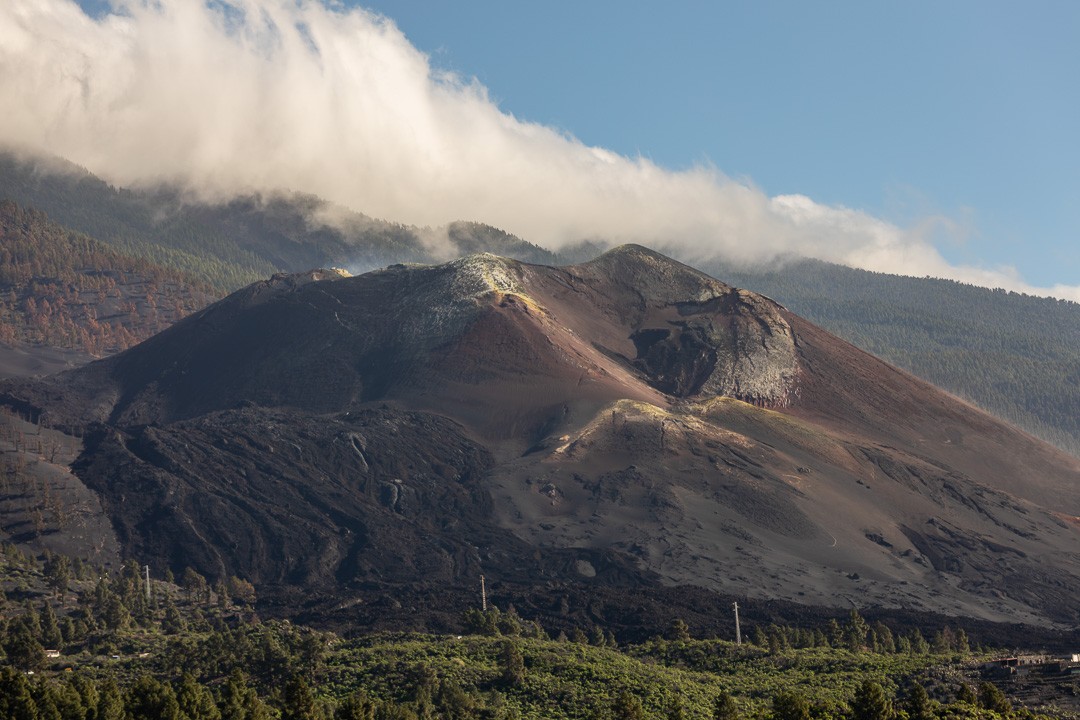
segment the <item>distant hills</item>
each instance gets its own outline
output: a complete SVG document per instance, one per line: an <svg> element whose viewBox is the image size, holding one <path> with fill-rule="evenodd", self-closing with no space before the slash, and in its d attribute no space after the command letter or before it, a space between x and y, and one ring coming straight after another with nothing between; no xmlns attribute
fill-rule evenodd
<svg viewBox="0 0 1080 720"><path fill-rule="evenodd" d="M588 242L556 254L483 223L461 222L442 228L417 228L373 219L313 197L296 194L239 198L215 205L197 201L173 189L116 189L79 167L58 159L32 159L0 151L0 198L46 212L53 222L96 239L123 253L199 280L220 295L279 272L298 272L316 267L343 267L355 273L397 262L436 262L483 250L529 262L559 264L583 261L602 253L604 246ZM841 337L976 404L1063 449L1080 455L1080 359L1074 351L1080 344L1080 305L973 287L950 281L885 275L809 260L796 260L777 268L749 269L720 262L699 263L701 269L726 282L762 292Z"/></svg>
<svg viewBox="0 0 1080 720"><path fill-rule="evenodd" d="M216 203L200 201L170 186L138 190L114 188L85 170L60 159L26 158L10 152L0 152L0 198L46 212L53 221L106 243L126 253L199 278L225 293L280 272L297 272L313 268L343 267L356 273L398 262L436 262L474 252L491 251L528 261L549 262L579 259L580 255L559 256L495 228L478 223L458 222L443 228L418 228L377 220L306 194L286 193L271 196L251 195Z"/></svg>

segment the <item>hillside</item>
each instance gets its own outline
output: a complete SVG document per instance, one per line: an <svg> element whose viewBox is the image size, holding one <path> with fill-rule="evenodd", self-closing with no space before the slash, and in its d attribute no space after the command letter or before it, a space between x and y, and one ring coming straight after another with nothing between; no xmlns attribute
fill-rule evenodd
<svg viewBox="0 0 1080 720"><path fill-rule="evenodd" d="M355 625L343 636L284 621L260 620L254 611L257 598L249 583L234 577L212 585L196 573L147 581L138 565L130 560L107 575L103 567L57 555L28 556L10 545L0 546L0 600L7 603L0 627L0 714L10 718L255 719L277 717L305 720L457 718L612 718L703 718L752 719L798 720L809 709L817 716L873 720L866 710L872 697L923 720L976 716L988 720L1013 717L1075 717L1076 701L1067 667L1038 673L1037 683L998 679L989 685L976 664L990 655L979 637L955 626L927 624L921 629L904 629L850 612L803 626L777 625L753 607L745 608L744 643L708 636L671 614L642 641L619 636L595 621L552 628L520 616L513 608L461 611L452 635L364 632Z"/></svg>
<svg viewBox="0 0 1080 720"><path fill-rule="evenodd" d="M157 333L217 298L211 287L188 276L124 254L93 239L52 223L41 211L25 210L10 201L0 201L0 342L5 346L4 357L15 354L17 348L67 350L98 357L121 351Z"/></svg>
<svg viewBox="0 0 1080 720"><path fill-rule="evenodd" d="M172 188L116 189L79 167L58 158L28 157L0 149L0 198L43 211L61 225L90 236L135 257L204 279L219 291L228 292L279 272L298 272L317 267L345 267L355 274L396 262L435 262L478 251L492 251L530 261L554 262L556 255L490 226L468 222L454 223L444 228L417 228L371 218L312 196L285 192L268 196L256 195L211 202L198 200Z"/></svg>
<svg viewBox="0 0 1080 720"><path fill-rule="evenodd" d="M850 342L976 404L990 412L1074 454L1080 454L1080 357L1075 353L1080 341L1080 304L977 287L946 280L903 277L859 270L805 259L774 268L750 270L716 262L702 264L702 269L728 282L755 289Z"/></svg>
<svg viewBox="0 0 1080 720"><path fill-rule="evenodd" d="M852 343L950 391L1072 453L1080 453L1080 421L1076 412L1079 369L1072 350L1080 338L1080 312L1075 304L982 289L948 281L890 276L806 260L766 269L749 269L719 262L702 263L702 268L717 278L764 293ZM341 266L356 273L396 262L434 262L473 252L490 251L532 262L561 263L585 261L603 251L603 246L591 242L553 254L487 225L457 222L444 229L419 229L375 220L307 196L248 197L217 204L198 203L167 189L145 190L115 189L78 167L57 159L30 159L8 152L0 154L0 197L43 210L56 222L106 242L126 253L204 279L222 294L278 272L299 272L314 267ZM41 364L32 357L21 366L62 369L64 361Z"/></svg>
<svg viewBox="0 0 1080 720"><path fill-rule="evenodd" d="M157 196L112 187L83 169L57 158L27 158L8 152L0 152L0 198L13 201L22 207L43 211L58 224L101 241L129 255L204 279L222 293L271 274L276 268L250 253L244 253L226 238L221 231L207 232L191 223L177 222L173 211L181 199L174 193Z"/></svg>
<svg viewBox="0 0 1080 720"><path fill-rule="evenodd" d="M1075 304L983 289L948 281L883 275L805 259L766 269L749 269L714 261L700 267L721 280L762 292L847 340L915 374L1074 454L1080 453L1080 426L1077 413L1080 369L1072 351L1080 337L1080 309ZM147 190L115 189L78 167L57 159L32 159L0 151L0 197L46 211L58 223L107 242L128 254L205 279L221 294L279 272L299 272L314 267L342 266L355 273L397 262L436 262L475 252L489 251L527 261L551 264L584 261L601 253L604 246L589 242L554 254L492 227L477 223L454 223L443 229L421 229L379 221L302 194L239 198L217 204L198 203L166 188Z"/></svg>
<svg viewBox="0 0 1080 720"><path fill-rule="evenodd" d="M45 426L84 438L73 475L99 496L116 536L101 537L161 571L191 565L209 577L244 576L286 608L333 614L354 599L404 595L419 617L439 618L446 599L484 575L527 599L549 584L586 597L606 592L638 605L670 587L693 585L714 593L821 606L853 603L1005 621L1072 623L1080 614L1080 539L1073 522L1080 513L1080 462L837 339L767 298L722 283L644 248L627 245L581 265L554 269L481 254L439 266L396 266L355 278L320 272L280 277L250 286L123 353L47 380L8 382L1 387L5 404Z"/></svg>

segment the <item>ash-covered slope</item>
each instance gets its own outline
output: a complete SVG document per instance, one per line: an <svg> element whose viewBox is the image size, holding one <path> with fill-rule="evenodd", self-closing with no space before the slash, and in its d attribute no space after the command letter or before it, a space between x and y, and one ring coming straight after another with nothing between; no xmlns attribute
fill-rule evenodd
<svg viewBox="0 0 1080 720"><path fill-rule="evenodd" d="M40 385L45 393L61 387L80 402L48 404L53 423L68 424L96 420L124 426L167 423L246 403L324 412L346 409L369 401L396 399L459 417L476 409L477 419L468 425L487 438L522 440L568 406L587 407L627 397L667 405L673 397L722 393L757 403L787 404L797 370L792 335L778 305L752 293L736 290L643 248L628 246L571 269L533 266L483 253L439 266L395 266L352 279L327 270L275 278L248 287L142 344L138 349ZM96 412L92 419L85 416L88 399Z"/></svg>
<svg viewBox="0 0 1080 720"><path fill-rule="evenodd" d="M1075 460L832 337L763 296L735 289L644 248L626 245L583 265L554 269L481 254L440 266L397 266L351 279L320 272L256 283L123 354L47 380L3 385L5 401L88 436L75 473L99 493L123 544L155 565L240 575L265 584L299 584L341 595L390 585L418 589L470 584L477 574L520 587L551 581L614 585L697 584L717 591L820 605L879 604L1001 620L1074 621L1080 614L1079 464Z"/></svg>

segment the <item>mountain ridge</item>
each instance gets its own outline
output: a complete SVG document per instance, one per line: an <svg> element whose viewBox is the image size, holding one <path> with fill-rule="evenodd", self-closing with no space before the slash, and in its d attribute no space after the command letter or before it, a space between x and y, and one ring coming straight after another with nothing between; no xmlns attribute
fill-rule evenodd
<svg viewBox="0 0 1080 720"><path fill-rule="evenodd" d="M332 596L469 586L480 573L508 587L561 583L648 588L693 583L715 592L832 607L843 597L870 604L1004 621L1069 622L1080 615L1080 536L1069 517L1080 514L1080 462L831 336L769 299L734 288L648 249L624 246L578 266L548 267L481 254L438 266L397 266L355 277L314 273L259 282L184 320L132 350L50 379L3 383L1 400L88 439L74 470L101 497L122 544L157 568L191 560L203 574L245 576L288 597L298 582ZM284 523L282 507L299 514Z"/></svg>
<svg viewBox="0 0 1080 720"><path fill-rule="evenodd" d="M875 274L811 260L792 259L776 269L740 267L717 260L696 263L715 277L762 292L846 339L1074 454L1080 454L1080 422L1073 410L1078 401L1077 366L1072 350L1080 333L1080 305L976 288L948 281ZM329 206L310 196L252 197L205 207L175 191L114 189L85 170L56 159L33 158L8 151L0 154L0 195L49 212L52 219L165 266L199 274L223 290L233 290L281 271L300 272L316 265L350 267L356 271L401 261L436 262L457 253L493 250L543 264L578 262L592 258L607 246L589 241L555 254L480 223L453 223L443 231L408 228ZM268 257L253 255L264 239ZM34 364L13 357L13 366ZM344 230L324 231L338 223ZM430 248L441 248L438 258Z"/></svg>
<svg viewBox="0 0 1080 720"><path fill-rule="evenodd" d="M440 262L468 252L491 250L536 261L553 262L557 255L499 229L473 222L453 222L442 228L420 228L376 219L307 194L287 191L202 201L184 190L166 185L134 189L113 187L84 169L59 158L25 154L0 148L0 197L48 213L56 222L134 255L203 278L223 292L230 292L278 272L300 272L312 267L347 267L354 271L365 271L398 262Z"/></svg>

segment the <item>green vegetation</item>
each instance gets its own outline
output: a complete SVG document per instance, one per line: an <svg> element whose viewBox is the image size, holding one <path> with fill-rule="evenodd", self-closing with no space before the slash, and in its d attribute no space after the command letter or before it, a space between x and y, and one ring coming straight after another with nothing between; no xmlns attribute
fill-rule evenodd
<svg viewBox="0 0 1080 720"><path fill-rule="evenodd" d="M345 266L357 272L399 262L433 262L438 259L424 239L440 244L434 231L373 219L309 195L286 193L233 198L226 201L194 201L185 191L166 187L136 189L116 189L81 168L60 159L24 159L0 150L0 197L45 212L59 224L113 246L125 254L202 279L223 294L280 272L299 272L318 267ZM456 223L445 229L445 237L462 252L492 251L533 261L553 262L555 255L502 231L476 223Z"/></svg>
<svg viewBox="0 0 1080 720"><path fill-rule="evenodd" d="M773 298L795 312L864 349L967 400L1049 442L1077 455L1080 449L1080 357L1075 350L1080 333L1080 304L989 289L939 279L903 277L852 269L818 261L805 260L770 269L746 270L718 263L705 264L702 269L729 284L754 290Z"/></svg>
<svg viewBox="0 0 1080 720"><path fill-rule="evenodd" d="M135 562L109 574L89 563L52 554L31 558L10 544L0 547L2 585L0 631L0 717L212 720L242 718L366 719L455 718L691 718L729 720L937 720L1035 717L987 681L973 686L962 679L971 671L971 656L959 631L937 631L933 650L917 632L898 637L883 623L868 624L856 612L823 628L759 627L752 633L758 641L741 645L723 640L690 638L676 618L666 634L644 643L620 646L611 634L595 627L551 640L543 628L508 611L468 612L461 622L473 631L461 636L382 634L345 638L280 621L260 621L254 613L255 588L236 577L213 582L189 570L180 579L152 580L150 594ZM46 657L46 647L59 651L59 657Z"/></svg>
<svg viewBox="0 0 1080 720"><path fill-rule="evenodd" d="M44 211L58 224L111 245L124 253L203 280L221 292L233 290L270 275L276 270L274 265L241 248L219 228L212 228L185 213L185 198L175 191L137 192L114 188L83 169L58 159L35 161L22 159L0 151L0 198L14 201L23 207Z"/></svg>

